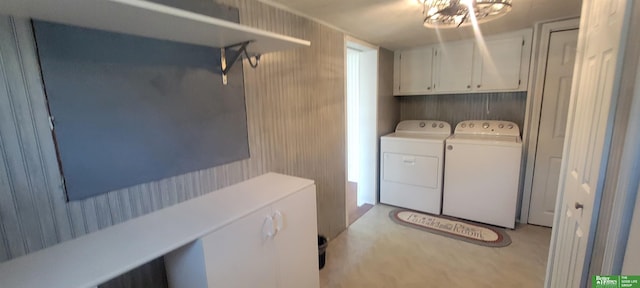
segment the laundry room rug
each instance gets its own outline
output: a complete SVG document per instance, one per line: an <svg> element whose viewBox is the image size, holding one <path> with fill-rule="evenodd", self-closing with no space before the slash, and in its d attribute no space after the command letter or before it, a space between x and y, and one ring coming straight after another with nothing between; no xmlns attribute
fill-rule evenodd
<svg viewBox="0 0 640 288"><path fill-rule="evenodd" d="M402 209L395 209L389 213L390 218L398 224L418 229L432 233L456 239L479 245L491 247L504 247L511 244L511 239L505 231L499 228L466 221L446 216L439 216Z"/></svg>

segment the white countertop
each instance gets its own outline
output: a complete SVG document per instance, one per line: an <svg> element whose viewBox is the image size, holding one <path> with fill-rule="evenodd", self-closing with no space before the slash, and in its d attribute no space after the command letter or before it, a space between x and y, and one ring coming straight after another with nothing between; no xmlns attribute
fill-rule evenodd
<svg viewBox="0 0 640 288"><path fill-rule="evenodd" d="M285 197L292 193L314 184L315 181L274 173L263 175L139 217L104 229L0 264L0 287L5 288L35 288L39 287L54 288L79 288L94 287L212 232L249 213Z"/></svg>

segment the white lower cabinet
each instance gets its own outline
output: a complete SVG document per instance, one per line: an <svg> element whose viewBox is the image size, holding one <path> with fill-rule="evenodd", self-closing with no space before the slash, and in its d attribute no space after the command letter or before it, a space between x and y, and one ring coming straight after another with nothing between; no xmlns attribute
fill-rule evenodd
<svg viewBox="0 0 640 288"><path fill-rule="evenodd" d="M276 257L273 240L262 232L260 228L272 225L270 218L271 208L267 207L257 211L217 231L202 238L201 242L204 258L204 265L207 282L207 287L258 287L273 288L277 287L276 271L273 262Z"/></svg>
<svg viewBox="0 0 640 288"><path fill-rule="evenodd" d="M314 180L274 173L268 173L206 194L81 237L58 244L28 255L0 263L0 288L38 287L57 288L80 287L95 287L151 260L164 256L169 286L175 288L198 288L209 287L232 288L319 288L316 200Z"/></svg>
<svg viewBox="0 0 640 288"><path fill-rule="evenodd" d="M266 288L318 288L319 284L315 186L309 186L257 210L195 241L176 250L165 256L169 286L176 288L218 287L225 288L251 288L255 287Z"/></svg>
<svg viewBox="0 0 640 288"><path fill-rule="evenodd" d="M295 288L304 287L315 288L319 287L318 247L317 230L316 200L315 189L306 189L281 200L273 204L272 208L277 216L279 211L282 215L281 220L276 218L276 223L282 224L274 238L273 237L278 261L278 287L287 288Z"/></svg>

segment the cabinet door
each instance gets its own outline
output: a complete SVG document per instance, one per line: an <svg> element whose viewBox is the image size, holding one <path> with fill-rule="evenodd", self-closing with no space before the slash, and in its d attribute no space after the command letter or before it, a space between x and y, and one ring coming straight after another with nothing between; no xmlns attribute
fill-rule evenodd
<svg viewBox="0 0 640 288"><path fill-rule="evenodd" d="M474 48L474 43L471 41L461 41L463 42L445 43L436 48L435 57L435 66L434 75L436 92L462 92L471 90L472 72Z"/></svg>
<svg viewBox="0 0 640 288"><path fill-rule="evenodd" d="M319 288L319 281L317 231L316 198L315 185L306 188L279 201L272 205L275 220L278 224L279 230L274 239L278 255L279 277L279 288Z"/></svg>
<svg viewBox="0 0 640 288"><path fill-rule="evenodd" d="M523 36L518 35L507 38L490 40L486 40L486 51L479 46L476 50L475 65L473 89L477 91L516 90L520 88L521 80L521 64L524 41Z"/></svg>
<svg viewBox="0 0 640 288"><path fill-rule="evenodd" d="M242 288L251 287L277 288L277 270L275 249L272 238L266 235L270 230L272 222L270 217L272 213L270 207L266 207L248 215L212 233L201 238L203 250L208 287Z"/></svg>
<svg viewBox="0 0 640 288"><path fill-rule="evenodd" d="M433 49L429 46L420 48L409 50L399 52L399 65L397 65L399 72L397 76L399 84L398 87L399 95L416 94L427 94L432 92L432 71Z"/></svg>

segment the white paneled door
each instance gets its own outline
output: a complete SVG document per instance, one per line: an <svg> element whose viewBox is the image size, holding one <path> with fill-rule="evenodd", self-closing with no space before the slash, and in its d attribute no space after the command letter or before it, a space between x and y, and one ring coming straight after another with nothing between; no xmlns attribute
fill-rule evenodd
<svg viewBox="0 0 640 288"><path fill-rule="evenodd" d="M591 251L589 245L593 238L592 224L597 222L597 210L599 206L599 198L604 180L602 176L606 170L607 159L616 95L620 81L622 38L622 34L628 24L626 11L632 4L632 0L584 0L583 5L576 61L576 69L572 87L564 155L560 176L559 189L561 200L556 210L558 212L554 220L554 230L551 244L546 287L586 287L588 280L587 274Z"/></svg>
<svg viewBox="0 0 640 288"><path fill-rule="evenodd" d="M578 34L578 29L555 31L550 33L543 89L543 96L538 135L538 142L534 170L529 223L551 227L552 226L556 202L566 124L576 50Z"/></svg>

